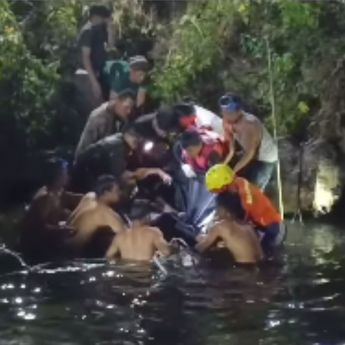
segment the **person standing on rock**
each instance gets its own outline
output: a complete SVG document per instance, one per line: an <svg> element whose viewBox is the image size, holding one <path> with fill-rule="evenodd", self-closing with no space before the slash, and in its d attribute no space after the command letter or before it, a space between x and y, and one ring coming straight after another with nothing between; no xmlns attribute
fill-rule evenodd
<svg viewBox="0 0 345 345"><path fill-rule="evenodd" d="M226 95L220 98L219 103L222 113L225 138L229 143L229 153L225 161L226 165L232 161L234 154L234 143L237 142L243 150L243 154L234 166L234 172L240 176L245 178L256 185L263 191L269 182L273 172L276 163L278 159L278 149L274 140L262 122L255 116L244 111L239 97L232 95Z"/></svg>
<svg viewBox="0 0 345 345"><path fill-rule="evenodd" d="M105 64L107 57L107 50L113 47L113 31L111 19L111 12L106 6L100 5L94 5L90 7L89 15L89 19L80 32L77 45L78 53L78 64L74 79L76 87L76 101L78 110L84 118L94 109L103 102L104 98L105 86L101 79L102 75L102 70Z"/></svg>

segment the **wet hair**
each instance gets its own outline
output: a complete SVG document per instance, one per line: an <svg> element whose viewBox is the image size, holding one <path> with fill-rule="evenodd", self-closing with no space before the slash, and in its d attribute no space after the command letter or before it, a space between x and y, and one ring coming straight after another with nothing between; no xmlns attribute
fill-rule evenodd
<svg viewBox="0 0 345 345"><path fill-rule="evenodd" d="M170 108L166 107L158 110L156 115L156 119L158 127L162 130L166 131L173 130L178 127L178 121L173 110Z"/></svg>
<svg viewBox="0 0 345 345"><path fill-rule="evenodd" d="M135 93L131 90L129 89L125 89L117 94L117 99L121 101L123 101L129 99L130 99L135 102L136 101L136 97Z"/></svg>
<svg viewBox="0 0 345 345"><path fill-rule="evenodd" d="M175 114L175 115L178 119L182 117L191 116L195 115L195 108L193 104L189 102L184 102L186 103L178 103L173 106L173 110Z"/></svg>
<svg viewBox="0 0 345 345"><path fill-rule="evenodd" d="M53 158L48 160L45 171L45 176L46 184L48 185L52 185L54 184L56 180L65 169L67 169L68 165L67 161L64 160L60 158Z"/></svg>
<svg viewBox="0 0 345 345"><path fill-rule="evenodd" d="M240 220L244 220L245 218L245 212L241 204L241 202L240 198L237 194L229 192L223 192L225 193L220 193L216 198L216 203L218 207L221 207L227 211L236 219Z"/></svg>
<svg viewBox="0 0 345 345"><path fill-rule="evenodd" d="M137 71L144 71L144 72L148 71L149 67L149 63L147 59L143 56L140 55L129 58L129 62L130 68L131 68Z"/></svg>
<svg viewBox="0 0 345 345"><path fill-rule="evenodd" d="M202 144L202 142L200 134L195 131L187 131L183 133L180 139L181 145L183 149L186 149L191 146L197 146L201 144Z"/></svg>
<svg viewBox="0 0 345 345"><path fill-rule="evenodd" d="M109 8L103 5L92 5L90 8L89 13L89 17L98 16L104 18L108 18L111 16L111 12Z"/></svg>
<svg viewBox="0 0 345 345"><path fill-rule="evenodd" d="M119 181L112 175L103 175L98 178L95 186L94 191L98 197L102 196L103 194L112 190L115 185L119 185Z"/></svg>

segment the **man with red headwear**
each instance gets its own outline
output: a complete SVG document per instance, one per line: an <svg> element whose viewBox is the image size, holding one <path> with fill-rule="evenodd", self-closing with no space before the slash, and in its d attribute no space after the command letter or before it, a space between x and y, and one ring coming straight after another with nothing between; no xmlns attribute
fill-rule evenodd
<svg viewBox="0 0 345 345"><path fill-rule="evenodd" d="M213 131L223 138L224 132L222 123L222 119L214 113L198 105L195 105L191 103L178 103L173 106L173 111L178 121L178 127L183 131L187 129L192 127L201 128L205 128Z"/></svg>

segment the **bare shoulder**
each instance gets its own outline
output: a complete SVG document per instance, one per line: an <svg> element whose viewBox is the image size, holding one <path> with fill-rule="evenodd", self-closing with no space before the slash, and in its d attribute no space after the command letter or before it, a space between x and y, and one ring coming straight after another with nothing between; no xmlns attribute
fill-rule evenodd
<svg viewBox="0 0 345 345"><path fill-rule="evenodd" d="M56 201L56 196L54 196L50 193L49 192L46 187L44 187L37 191L32 200L31 205L34 205L49 206L51 203Z"/></svg>
<svg viewBox="0 0 345 345"><path fill-rule="evenodd" d="M33 200L38 200L49 197L49 195L48 191L46 187L43 187L39 189L36 193L33 198Z"/></svg>
<svg viewBox="0 0 345 345"><path fill-rule="evenodd" d="M72 223L76 223L80 224L85 223L89 223L97 216L97 212L96 209L92 208L88 208L90 209L81 210L76 216L73 220Z"/></svg>

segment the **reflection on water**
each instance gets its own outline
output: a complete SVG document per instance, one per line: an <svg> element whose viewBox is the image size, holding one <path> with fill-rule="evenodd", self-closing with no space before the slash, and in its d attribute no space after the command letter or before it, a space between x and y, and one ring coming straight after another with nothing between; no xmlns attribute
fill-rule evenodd
<svg viewBox="0 0 345 345"><path fill-rule="evenodd" d="M290 230L285 250L276 261L267 263L259 269L236 268L229 265L219 266L203 259L196 268L185 269L173 262L166 263L165 267L169 273L166 277L155 267L130 263L108 265L102 261L84 262L80 261L56 265L46 265L31 271L18 267L18 272L4 273L0 276L0 344L126 344L155 344L159 345L196 344L234 345L273 344L341 344L345 342L345 329L342 324L345 319L345 298L343 293L345 286L345 272L344 235L342 231L325 225L310 224L306 227L296 226Z"/></svg>

